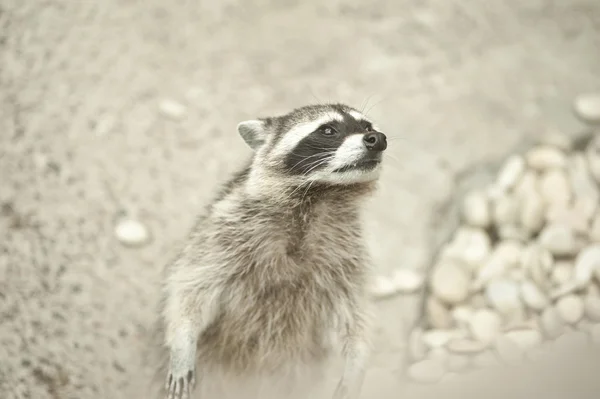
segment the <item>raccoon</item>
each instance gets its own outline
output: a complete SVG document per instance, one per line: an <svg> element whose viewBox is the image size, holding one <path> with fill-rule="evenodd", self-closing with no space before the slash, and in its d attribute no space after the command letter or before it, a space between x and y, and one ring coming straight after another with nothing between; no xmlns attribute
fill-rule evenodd
<svg viewBox="0 0 600 399"><path fill-rule="evenodd" d="M237 132L254 153L246 165L227 182L196 223L178 255L166 268L160 320L164 361L160 366L163 371L163 398L250 398L273 399L315 397L313 389L323 382L333 359L338 356L341 363L333 394L334 399L353 399L359 396L370 352L370 305L366 288L371 262L362 235L361 211L364 200L375 192L388 140L371 120L356 109L341 103L301 106L284 115L245 121L237 124Z"/></svg>

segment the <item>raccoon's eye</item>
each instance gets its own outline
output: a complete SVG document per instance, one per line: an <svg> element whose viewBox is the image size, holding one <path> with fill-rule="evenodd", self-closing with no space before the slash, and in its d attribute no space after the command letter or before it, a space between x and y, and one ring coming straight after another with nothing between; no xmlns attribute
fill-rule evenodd
<svg viewBox="0 0 600 399"><path fill-rule="evenodd" d="M336 134L336 131L330 126L324 126L320 128L321 133L326 136L332 136Z"/></svg>

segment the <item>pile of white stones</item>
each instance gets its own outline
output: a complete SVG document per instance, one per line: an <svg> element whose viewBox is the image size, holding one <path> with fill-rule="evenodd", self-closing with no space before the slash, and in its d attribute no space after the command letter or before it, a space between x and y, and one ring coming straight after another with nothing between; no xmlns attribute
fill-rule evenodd
<svg viewBox="0 0 600 399"><path fill-rule="evenodd" d="M600 131L583 148L575 149L569 137L558 134L548 135L526 153L513 155L505 161L494 182L487 187L469 192L463 199L461 205L462 222L449 242L444 245L436 259L426 282L428 290L425 307L425 325L414 330L409 341L411 361L407 376L419 382L435 382L447 375L489 365L533 359L551 342L573 332L591 343L600 343Z"/></svg>

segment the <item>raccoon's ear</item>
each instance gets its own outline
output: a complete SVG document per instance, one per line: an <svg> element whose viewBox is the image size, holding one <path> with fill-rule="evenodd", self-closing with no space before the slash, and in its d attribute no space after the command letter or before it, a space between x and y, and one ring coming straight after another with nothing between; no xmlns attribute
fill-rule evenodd
<svg viewBox="0 0 600 399"><path fill-rule="evenodd" d="M255 150L266 142L267 130L265 121L258 119L254 120L249 120L241 122L237 126L238 132L243 139L249 147L253 150Z"/></svg>

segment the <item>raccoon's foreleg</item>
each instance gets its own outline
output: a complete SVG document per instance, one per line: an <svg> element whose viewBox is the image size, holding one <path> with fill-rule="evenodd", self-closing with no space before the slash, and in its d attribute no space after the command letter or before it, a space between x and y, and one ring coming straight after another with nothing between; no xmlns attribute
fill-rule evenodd
<svg viewBox="0 0 600 399"><path fill-rule="evenodd" d="M195 276L188 271L179 269L172 273L167 281L167 294L164 312L165 330L165 341L170 353L169 368L165 386L168 399L180 399L189 398L196 384L196 353L198 339L200 335L214 319L218 309L218 300L221 290L213 284L194 280Z"/></svg>
<svg viewBox="0 0 600 399"><path fill-rule="evenodd" d="M370 309L367 302L365 301L362 308L355 308L350 316L339 325L337 333L341 346L341 351L344 361L343 372L333 396L334 399L357 399L360 395L364 379L366 373L367 365L371 353Z"/></svg>

